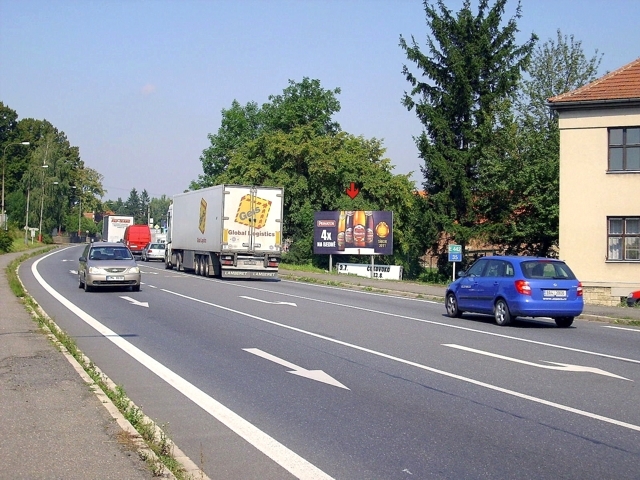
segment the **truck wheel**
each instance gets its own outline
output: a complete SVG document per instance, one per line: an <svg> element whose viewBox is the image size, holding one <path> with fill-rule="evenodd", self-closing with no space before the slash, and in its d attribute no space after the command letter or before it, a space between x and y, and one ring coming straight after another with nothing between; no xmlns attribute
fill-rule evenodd
<svg viewBox="0 0 640 480"><path fill-rule="evenodd" d="M195 259L195 266L194 264L195 275L200 276L201 274L201 256L197 255Z"/></svg>
<svg viewBox="0 0 640 480"><path fill-rule="evenodd" d="M202 276L207 277L209 277L209 273L208 268L209 259L208 255L204 255L203 257L202 255L202 266L201 268L202 272Z"/></svg>
<svg viewBox="0 0 640 480"><path fill-rule="evenodd" d="M179 271L184 271L182 264L182 261L181 254L177 254L176 257L176 270Z"/></svg>

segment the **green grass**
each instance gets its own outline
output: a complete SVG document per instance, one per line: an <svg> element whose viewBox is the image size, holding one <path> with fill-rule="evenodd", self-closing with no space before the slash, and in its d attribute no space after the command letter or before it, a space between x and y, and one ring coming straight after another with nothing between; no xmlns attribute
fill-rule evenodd
<svg viewBox="0 0 640 480"><path fill-rule="evenodd" d="M301 265L293 264L288 264L280 263L280 269L285 270L297 271L301 272L320 273L329 273L328 271L308 264Z"/></svg>

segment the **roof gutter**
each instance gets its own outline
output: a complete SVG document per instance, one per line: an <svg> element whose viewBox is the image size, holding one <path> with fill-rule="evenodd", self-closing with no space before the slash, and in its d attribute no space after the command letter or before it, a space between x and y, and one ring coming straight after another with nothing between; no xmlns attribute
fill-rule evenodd
<svg viewBox="0 0 640 480"><path fill-rule="evenodd" d="M636 107L640 107L640 98L628 98L626 99L594 100L571 101L547 102L546 106L554 110L566 110L589 109L595 109L605 107L622 107L627 108Z"/></svg>

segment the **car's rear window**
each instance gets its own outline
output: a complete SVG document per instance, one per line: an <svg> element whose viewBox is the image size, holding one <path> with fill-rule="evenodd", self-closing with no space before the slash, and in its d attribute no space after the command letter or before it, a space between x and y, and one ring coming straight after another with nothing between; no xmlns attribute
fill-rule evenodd
<svg viewBox="0 0 640 480"><path fill-rule="evenodd" d="M149 246L149 249L164 249L165 247L165 245L161 243L154 243Z"/></svg>
<svg viewBox="0 0 640 480"><path fill-rule="evenodd" d="M90 259L93 260L117 260L132 259L131 253L127 248L123 247L101 247L97 248L91 248Z"/></svg>
<svg viewBox="0 0 640 480"><path fill-rule="evenodd" d="M568 266L563 262L559 261L537 260L533 260L531 261L526 261L521 263L521 267L524 277L530 279L557 279L574 280L576 277Z"/></svg>

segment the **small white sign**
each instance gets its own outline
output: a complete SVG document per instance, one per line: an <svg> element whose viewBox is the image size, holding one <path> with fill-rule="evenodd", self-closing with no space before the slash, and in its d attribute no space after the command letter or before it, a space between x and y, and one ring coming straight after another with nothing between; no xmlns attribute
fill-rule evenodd
<svg viewBox="0 0 640 480"><path fill-rule="evenodd" d="M339 263L336 266L339 274L350 274L370 278L397 280L402 280L403 267L394 265L377 265L363 264ZM373 269L373 276L372 273L372 267Z"/></svg>

